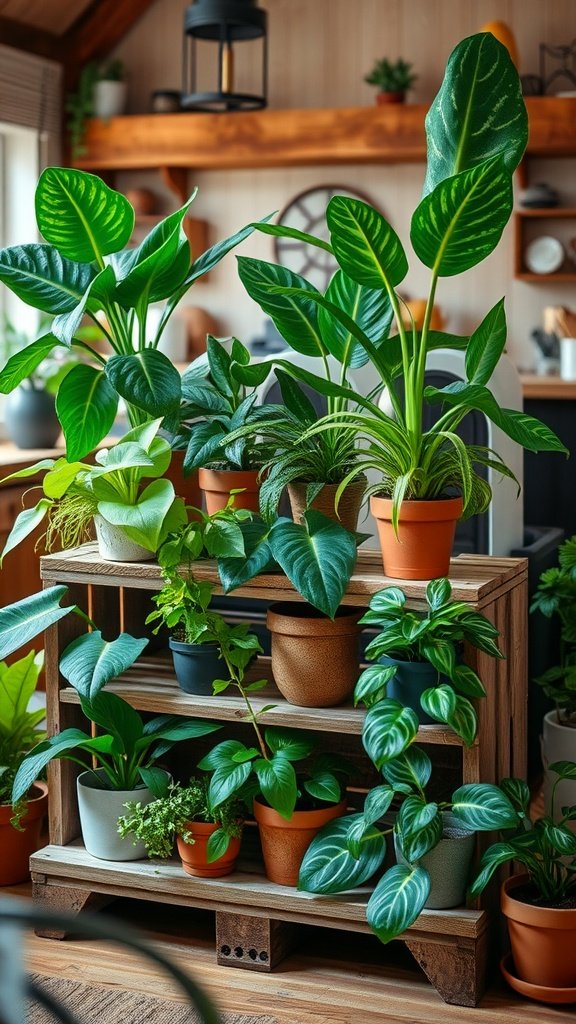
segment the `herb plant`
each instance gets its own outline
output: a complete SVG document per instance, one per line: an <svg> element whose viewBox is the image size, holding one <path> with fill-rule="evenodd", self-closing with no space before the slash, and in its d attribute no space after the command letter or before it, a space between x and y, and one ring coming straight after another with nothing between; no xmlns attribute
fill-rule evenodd
<svg viewBox="0 0 576 1024"><path fill-rule="evenodd" d="M572 537L561 545L558 552L559 566L543 571L531 605L531 612L539 612L549 618L558 617L560 626L559 664L552 667L535 680L555 703L559 721L562 725L576 727L576 537Z"/></svg>
<svg viewBox="0 0 576 1024"><path fill-rule="evenodd" d="M418 76L412 72L412 64L401 59L393 62L385 58L376 61L370 73L363 80L369 84L378 86L381 92L406 92L414 85Z"/></svg>

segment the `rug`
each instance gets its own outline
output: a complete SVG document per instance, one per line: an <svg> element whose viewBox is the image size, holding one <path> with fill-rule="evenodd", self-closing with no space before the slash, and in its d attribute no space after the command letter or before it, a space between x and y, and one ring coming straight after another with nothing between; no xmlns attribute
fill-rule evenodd
<svg viewBox="0 0 576 1024"><path fill-rule="evenodd" d="M66 1007L80 1024L199 1024L200 1019L191 1007L183 1003L151 997L137 992L90 985L65 979L35 975L31 979ZM222 1024L277 1024L276 1020L270 1016L221 1013ZM55 1024L55 1019L49 1011L35 1002L28 1006L27 1024Z"/></svg>

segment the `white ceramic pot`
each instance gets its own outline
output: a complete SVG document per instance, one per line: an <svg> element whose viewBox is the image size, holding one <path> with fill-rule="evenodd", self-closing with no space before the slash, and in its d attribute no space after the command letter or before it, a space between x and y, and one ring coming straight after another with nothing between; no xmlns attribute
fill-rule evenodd
<svg viewBox="0 0 576 1024"><path fill-rule="evenodd" d="M563 380L576 380L576 338L560 338L560 375Z"/></svg>
<svg viewBox="0 0 576 1024"><path fill-rule="evenodd" d="M418 863L429 872L432 887L424 909L447 909L460 906L465 903L466 891L470 873L470 868L475 846L475 833L465 829L460 821L449 812L444 812L442 816L444 825L444 835L436 847L423 856ZM395 849L398 863L407 864L401 852L395 835Z"/></svg>
<svg viewBox="0 0 576 1024"><path fill-rule="evenodd" d="M557 820L561 815L561 807L566 806L576 805L576 781L570 780L563 780L559 782L555 792L554 807L551 806L553 786L558 776L548 771L548 766L558 761L576 761L576 728L560 724L558 720L557 710L553 709L544 716L541 743L542 760L544 769L544 794L545 812ZM571 822L570 827L576 831L576 822Z"/></svg>
<svg viewBox="0 0 576 1024"><path fill-rule="evenodd" d="M120 115L125 111L127 92L127 84L123 81L102 80L97 82L94 87L93 94L93 102L94 116L99 118L106 119Z"/></svg>
<svg viewBox="0 0 576 1024"><path fill-rule="evenodd" d="M108 523L102 516L96 515L94 519L100 557L106 561L129 562L138 562L151 560L155 557L154 553L133 541L125 534L122 528Z"/></svg>
<svg viewBox="0 0 576 1024"><path fill-rule="evenodd" d="M147 855L145 846L141 841L134 845L131 837L121 838L117 830L118 818L125 813L124 804L130 801L139 801L144 807L156 799L149 789L143 786L132 791L115 791L98 788L98 780L105 777L102 769L93 772L86 771L80 774L77 780L77 791L80 820L83 840L87 852L99 859L114 861L125 861L146 859Z"/></svg>

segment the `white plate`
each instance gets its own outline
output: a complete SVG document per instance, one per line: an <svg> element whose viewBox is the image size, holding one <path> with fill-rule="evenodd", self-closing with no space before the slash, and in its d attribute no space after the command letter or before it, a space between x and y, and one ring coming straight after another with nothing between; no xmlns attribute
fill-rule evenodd
<svg viewBox="0 0 576 1024"><path fill-rule="evenodd" d="M563 246L559 240L552 236L541 236L529 244L525 252L525 261L529 271L539 274L549 274L558 270L563 265L565 254Z"/></svg>

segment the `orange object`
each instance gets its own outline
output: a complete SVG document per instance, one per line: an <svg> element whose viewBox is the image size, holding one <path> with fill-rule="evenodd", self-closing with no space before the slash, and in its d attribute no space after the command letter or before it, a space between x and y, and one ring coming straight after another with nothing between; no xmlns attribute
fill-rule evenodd
<svg viewBox="0 0 576 1024"><path fill-rule="evenodd" d="M347 802L345 798L338 804L314 810L295 811L290 820L286 820L276 811L258 800L254 800L254 815L259 827L266 874L269 880L283 886L297 886L299 871L305 853L313 839L323 826L346 812Z"/></svg>
<svg viewBox="0 0 576 1024"><path fill-rule="evenodd" d="M367 483L366 476L361 476L349 484L344 491L338 505L338 511L335 510L335 501L338 484L324 484L321 490L308 507L318 510L328 518L340 523L344 528L354 533L357 529L359 515ZM308 484L293 480L287 487L293 519L297 523L301 523L303 515L306 510L306 496Z"/></svg>
<svg viewBox="0 0 576 1024"><path fill-rule="evenodd" d="M48 786L43 782L36 782L30 792L39 794L28 799L28 812L21 822L23 832L16 829L9 823L14 813L11 805L0 805L0 886L16 884L28 880L30 876L29 865L29 857L41 847L40 839L43 820L48 810Z"/></svg>
<svg viewBox="0 0 576 1024"><path fill-rule="evenodd" d="M513 33L509 26L504 22L500 20L494 20L486 23L481 27L480 32L489 32L501 43L508 49L511 58L516 67L519 68L519 60L516 41Z"/></svg>
<svg viewBox="0 0 576 1024"><path fill-rule="evenodd" d="M416 500L406 500L401 504L397 536L392 525L392 499L373 496L370 503L371 512L377 522L385 575L393 578L413 580L427 580L448 576L456 524L462 512L463 503L461 497L426 501Z"/></svg>
<svg viewBox="0 0 576 1024"><path fill-rule="evenodd" d="M556 909L534 906L514 898L514 890L529 883L529 875L516 875L506 880L501 887L501 908L507 922L516 976L532 985L549 988L564 989L576 986L576 959L574 953L576 946L576 909Z"/></svg>
<svg viewBox="0 0 576 1024"><path fill-rule="evenodd" d="M257 470L213 470L202 468L198 472L198 479L200 487L204 494L207 514L211 515L225 508L232 490L241 489L241 493L235 494L234 503L236 508L248 509L256 513L259 513L259 487Z"/></svg>
<svg viewBox="0 0 576 1024"><path fill-rule="evenodd" d="M413 319L416 330L422 330L423 326L427 303L426 299L414 299L412 300L406 300L404 304ZM429 327L429 330L440 331L444 328L444 318L439 307L434 304L432 311ZM412 327L409 315L403 316L404 326L408 328ZM406 309L402 311L406 314Z"/></svg>
<svg viewBox="0 0 576 1024"><path fill-rule="evenodd" d="M200 507L201 501L201 494L197 471L195 471L186 477L183 472L184 450L173 450L169 467L163 476L172 482L176 496L184 499L187 505L191 505L195 507Z"/></svg>
<svg viewBox="0 0 576 1024"><path fill-rule="evenodd" d="M194 838L194 843L187 843L178 835L177 840L178 851L182 861L183 870L190 875L198 877L220 877L230 874L235 870L236 862L240 849L240 838L232 838L225 854L212 862L208 862L207 855L207 846L210 836L219 828L218 824L193 821L186 823L186 829L191 832Z"/></svg>

